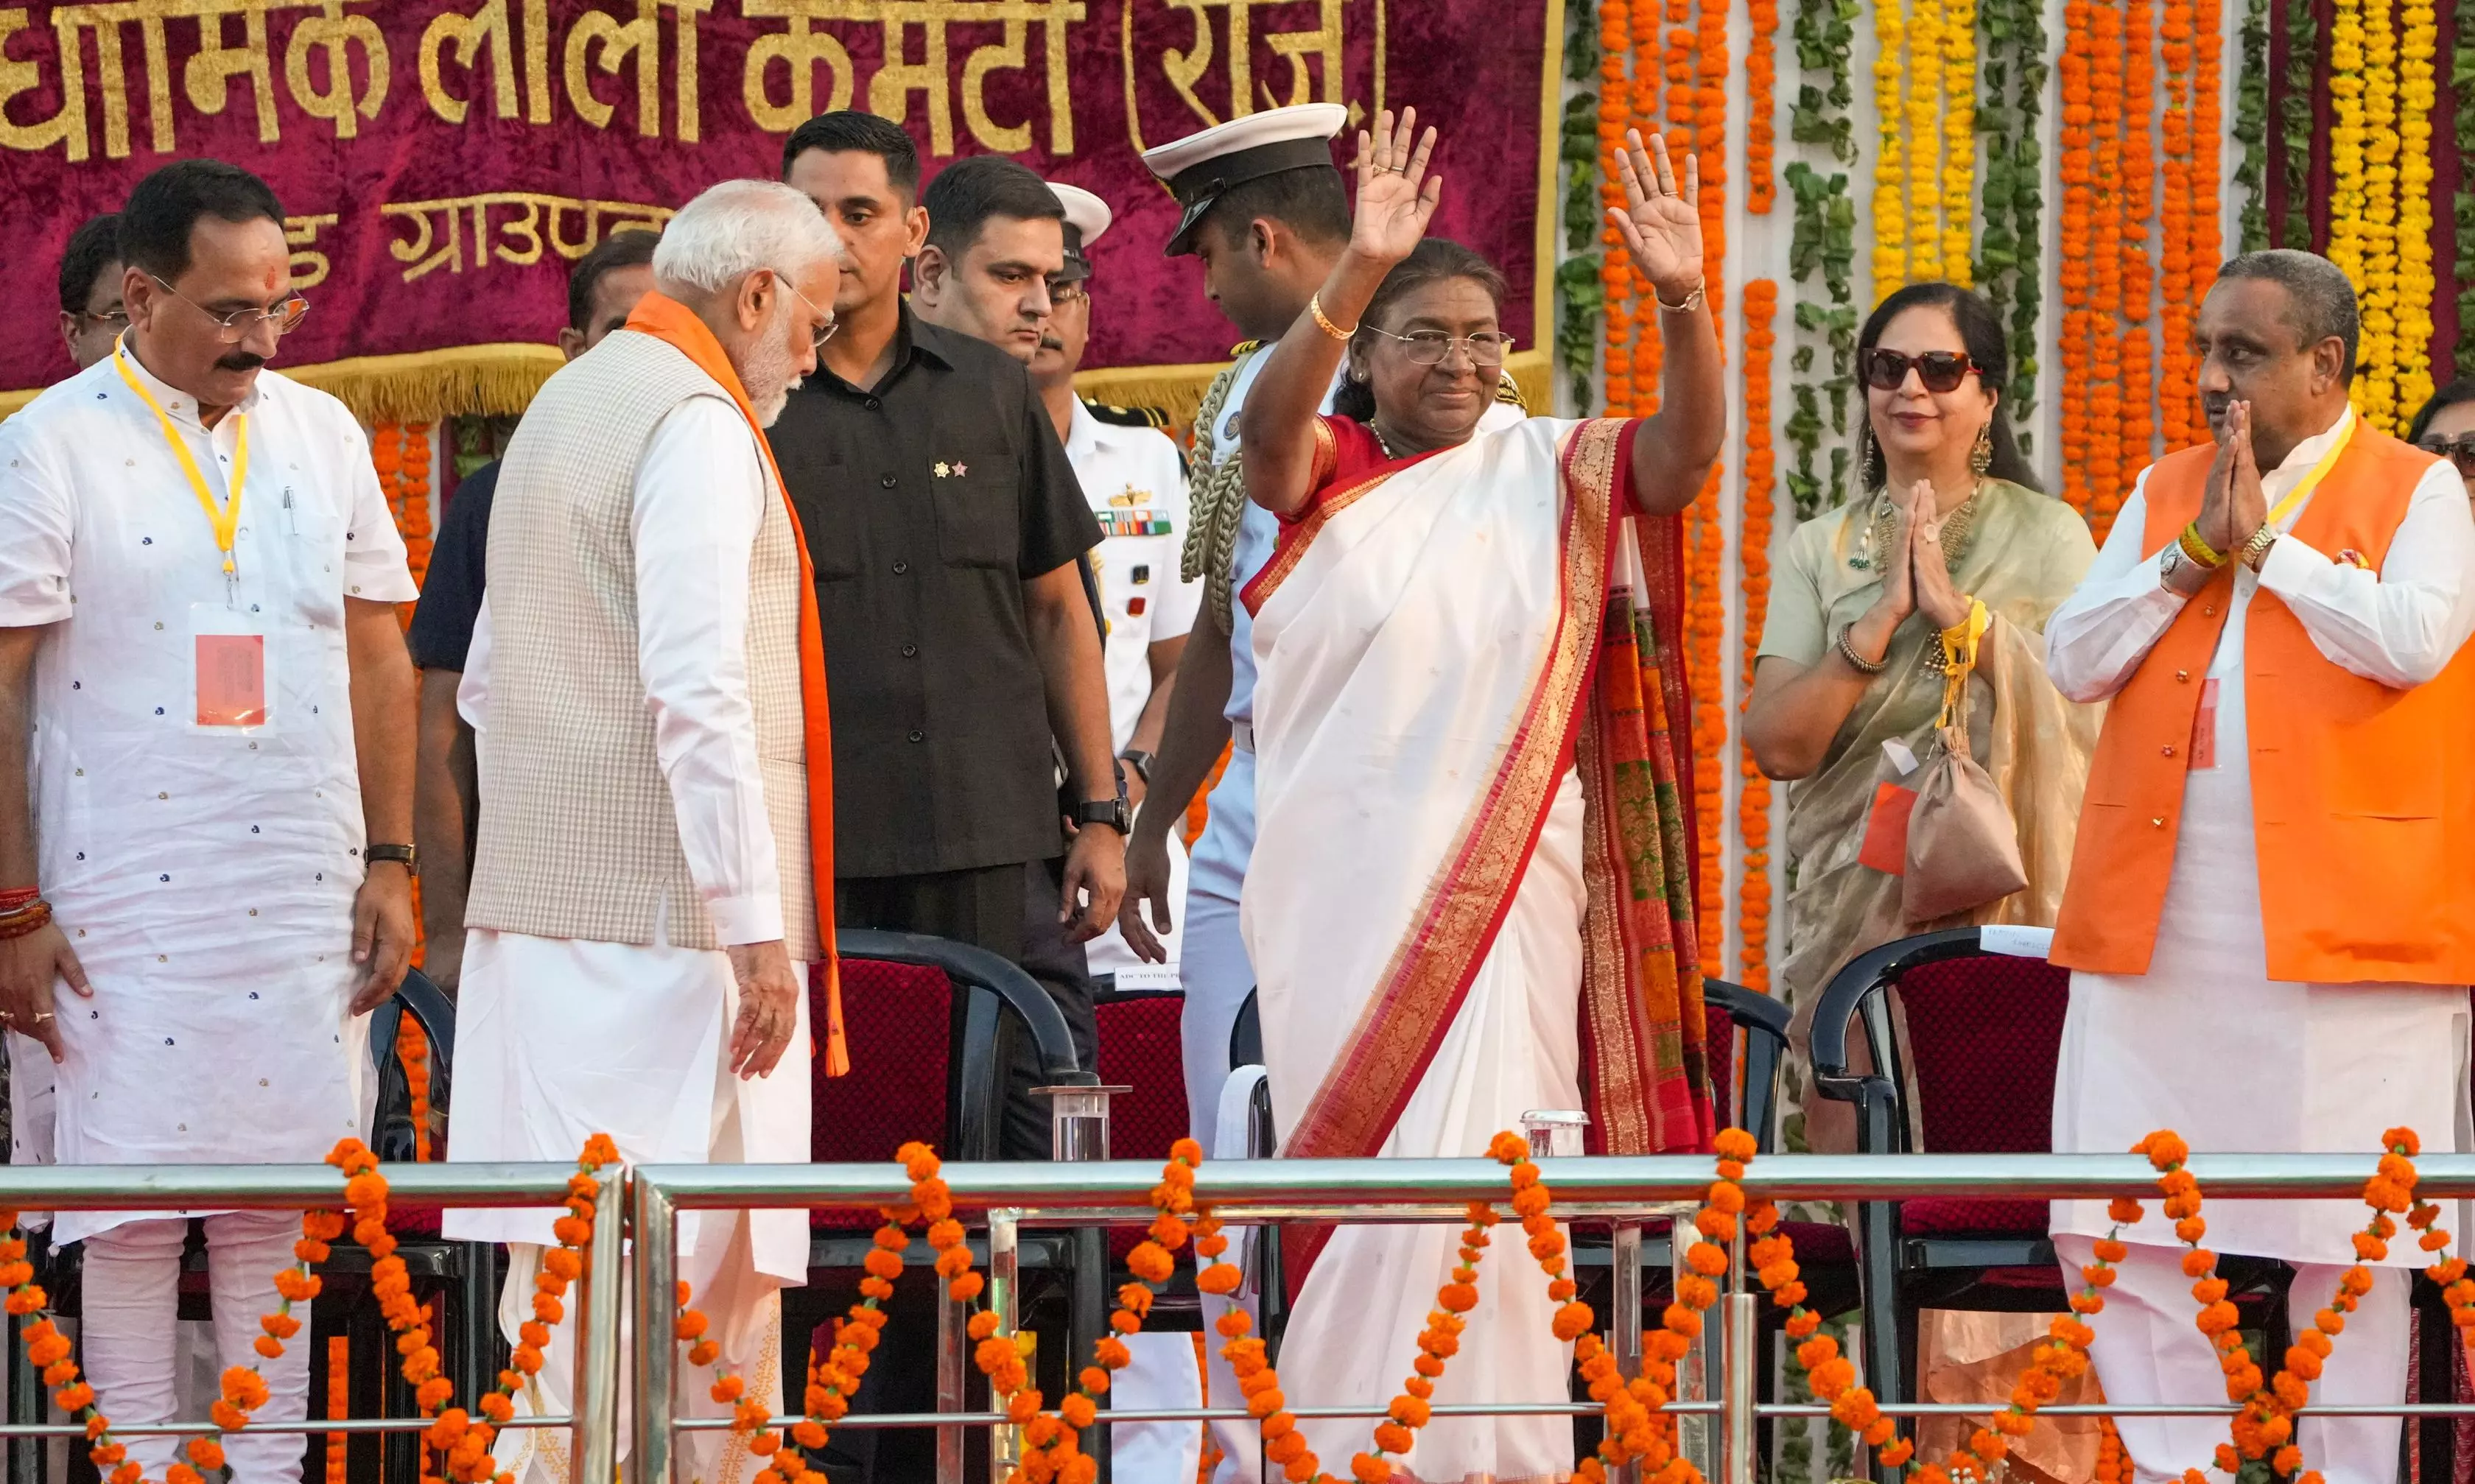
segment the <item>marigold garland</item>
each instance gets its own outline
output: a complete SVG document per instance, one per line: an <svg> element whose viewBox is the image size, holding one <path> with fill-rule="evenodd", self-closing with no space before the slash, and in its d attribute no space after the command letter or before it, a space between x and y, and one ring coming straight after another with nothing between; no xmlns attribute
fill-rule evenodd
<svg viewBox="0 0 2475 1484"><path fill-rule="evenodd" d="M1942 143L1940 253L1944 278L1964 286L1972 282L1973 228L1976 217L1975 197L1977 48L1976 0L1948 0L1943 22Z"/></svg>
<svg viewBox="0 0 2475 1484"><path fill-rule="evenodd" d="M2366 209L2364 0L2335 0L2328 53L2329 81L2334 119L2328 136L2331 191L2325 256L2345 271L2361 296L2365 290L2364 224ZM2365 381L2360 376L2354 386L2359 407ZM2302 242L2288 242L2287 246L2309 247L2308 237Z"/></svg>
<svg viewBox="0 0 2475 1484"><path fill-rule="evenodd" d="M1877 304L1910 280L1905 211L1905 157L1902 144L1905 111L1901 97L1902 49L1907 43L1907 28L1902 0L1873 0L1877 52L1872 66L1878 134L1871 209L1874 242L1871 257L1873 301Z"/></svg>
<svg viewBox="0 0 2475 1484"><path fill-rule="evenodd" d="M2397 39L2390 0L2363 0L2364 218L2357 228L2362 250L2359 290L2362 310L2360 372L2353 388L2357 407L2374 426L2393 433L2402 429L2406 409L2401 409L2397 376L2404 356L2400 341L2398 208L2399 164Z"/></svg>
<svg viewBox="0 0 2475 1484"><path fill-rule="evenodd" d="M2120 340L2120 452L2116 478L2120 486L2113 512L2133 478L2154 456L2156 387L2156 344L2150 322L2156 281L2148 255L2148 224L2155 210L2156 158L2150 122L2155 111L2156 67L2150 0L2125 0L2122 12L2122 120L2119 174L2122 202L2120 230L2115 239L2120 260L2120 312L2124 325Z"/></svg>
<svg viewBox="0 0 2475 1484"><path fill-rule="evenodd" d="M1779 20L1777 0L1748 0L1751 34L1746 68L1749 117L1746 130L1747 208L1749 214L1767 215L1772 211L1777 190L1775 169L1776 128L1777 36Z"/></svg>
<svg viewBox="0 0 2475 1484"><path fill-rule="evenodd" d="M2438 17L2433 0L2402 0L2398 94L2398 213L2396 238L2396 333L2397 376L2391 430L2402 435L2414 413L2433 394L2432 351L2435 329L2431 311L2438 287L2434 266L2432 191L2434 182L2432 116L2438 103L2435 62L2438 48Z"/></svg>
<svg viewBox="0 0 2475 1484"><path fill-rule="evenodd" d="M2122 302L2124 255L2119 248L2124 229L2123 172L2120 142L2125 105L2121 67L2123 16L2113 5L2099 3L2089 7L2095 192L2090 233L2094 264L2091 304L2086 323L2090 348L2083 392L2089 407L2085 459L2088 486L2086 513L2095 536L2101 542L2127 491L2127 473L2121 468L2123 390L2120 383L2122 345L2116 317Z"/></svg>
<svg viewBox="0 0 2475 1484"><path fill-rule="evenodd" d="M350 1357L350 1336L338 1334L331 1336L328 1349L327 1415L331 1421L341 1421L349 1417ZM325 1465L327 1484L347 1484L349 1456L349 1434L331 1430L325 1439Z"/></svg>
<svg viewBox="0 0 2475 1484"><path fill-rule="evenodd" d="M1750 695L1755 655L1766 618L1770 588L1776 459L1772 435L1772 366L1778 284L1767 279L1750 280L1743 290L1745 464L1739 544L1743 606L1741 691ZM1771 784L1745 749L1739 759L1738 828L1744 850L1738 894L1739 964L1745 986L1762 992L1768 991L1767 945L1772 893L1768 876Z"/></svg>
<svg viewBox="0 0 2475 1484"><path fill-rule="evenodd" d="M2093 0L2066 0L2065 45L2057 65L2062 101L2058 161L2062 197L2058 228L2058 281L2064 315L2058 347L2063 387L2090 389L2094 380L2093 243L2095 181ZM2094 441L2087 395L2066 395L2060 399L2060 448L2064 499L2086 515L2093 499L2088 466Z"/></svg>
<svg viewBox="0 0 2475 1484"><path fill-rule="evenodd" d="M2187 313L2195 319L2197 305L2213 286L2222 255L2221 207L2222 155L2216 141L2224 136L2221 101L2223 35L2220 0L2189 0L2195 49L2191 136L2194 144L2186 176L2190 210L2183 230L2189 267L2183 280ZM2191 360L2188 332L2178 346L2185 355L2182 378L2168 385L2169 396L2189 401L2191 443L2210 436L2196 402L2196 363Z"/></svg>
<svg viewBox="0 0 2475 1484"><path fill-rule="evenodd" d="M405 1071L409 1100L409 1115L415 1134L415 1162L429 1162L432 1156L431 1124L432 1120L430 1049L427 1034L413 1016L407 1013L399 1018L398 1056Z"/></svg>
<svg viewBox="0 0 2475 1484"><path fill-rule="evenodd" d="M2129 1458L2111 1418L2099 1417L2098 1422L2099 1445L2091 1484L2134 1484Z"/></svg>
<svg viewBox="0 0 2475 1484"><path fill-rule="evenodd" d="M2193 93L2196 61L2195 0L2165 0L2159 31L2165 95L2162 131L2163 201L2161 217L2162 296L2160 321L2163 353L2160 370L2160 423L2166 449L2173 450L2196 444L2205 426L2196 399L2191 334L2197 305L2194 295L2194 175L2204 168L2200 156L2216 154L2217 135L2198 134Z"/></svg>

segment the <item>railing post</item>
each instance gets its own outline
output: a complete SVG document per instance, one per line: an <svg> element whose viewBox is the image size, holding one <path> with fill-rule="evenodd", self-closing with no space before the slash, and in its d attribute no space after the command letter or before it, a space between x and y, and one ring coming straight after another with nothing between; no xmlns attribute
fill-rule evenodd
<svg viewBox="0 0 2475 1484"><path fill-rule="evenodd" d="M1684 1355L1677 1361L1674 1396L1679 1401L1701 1401L1708 1399L1708 1359L1714 1348L1714 1328L1705 1323L1700 1334L1689 1342ZM1706 1477L1713 1472L1715 1462L1709 1417L1701 1413L1678 1418L1678 1450ZM1681 1291L1678 1286L1692 1274L1687 1258L1691 1248L1698 1239L1688 1214L1676 1219L1671 1229L1671 1293Z"/></svg>
<svg viewBox="0 0 2475 1484"><path fill-rule="evenodd" d="M941 1414L958 1414L966 1408L965 1376L966 1318L967 1305L947 1296L945 1279L940 1276L936 1283L937 1327L938 1331L937 1409ZM937 1484L964 1484L965 1429L961 1424L942 1425L937 1430Z"/></svg>
<svg viewBox="0 0 2475 1484"><path fill-rule="evenodd" d="M632 1445L633 1484L668 1484L674 1415L675 1207L664 1192L640 1175L633 1181L633 1332L636 1390Z"/></svg>
<svg viewBox="0 0 2475 1484"><path fill-rule="evenodd" d="M1722 1393L1724 1484L1755 1484L1756 1358L1759 1346L1757 1297L1750 1292L1737 1292L1724 1298L1725 1375Z"/></svg>
<svg viewBox="0 0 2475 1484"><path fill-rule="evenodd" d="M1052 1162L1106 1162L1110 1157L1110 1102L1113 1095L1133 1090L1126 1085L1102 1085L1089 1074L1090 1081L1043 1086L1034 1091L1052 1100ZM1110 1291L1106 1233L1103 1228L1084 1227L1071 1230L1073 1282L1067 1330L1066 1371L1070 1378L1106 1331ZM1112 1484L1111 1430L1105 1421L1088 1431L1081 1447L1095 1461L1097 1484ZM1109 1408L1109 1398L1103 1394L1096 1406L1104 1418Z"/></svg>
<svg viewBox="0 0 2475 1484"><path fill-rule="evenodd" d="M577 1479L605 1484L615 1477L618 1417L620 1321L624 1308L625 1171L613 1167L600 1176L588 1269L579 1287L573 1330L576 1353L576 1420L570 1456L577 1462Z"/></svg>
<svg viewBox="0 0 2475 1484"><path fill-rule="evenodd" d="M989 1294L991 1305L997 1318L996 1335L1016 1342L1018 1283L1017 1222L1021 1213L1017 1208L992 1208L988 1213L990 1267ZM1020 1430L1006 1424L991 1429L991 1476L1006 1477L1020 1461Z"/></svg>
<svg viewBox="0 0 2475 1484"><path fill-rule="evenodd" d="M1640 1375L1643 1359L1642 1227L1636 1222L1614 1227L1611 1250L1612 1350L1620 1375L1629 1381ZM1637 1462L1628 1462L1617 1471L1616 1484L1637 1484L1641 1472Z"/></svg>

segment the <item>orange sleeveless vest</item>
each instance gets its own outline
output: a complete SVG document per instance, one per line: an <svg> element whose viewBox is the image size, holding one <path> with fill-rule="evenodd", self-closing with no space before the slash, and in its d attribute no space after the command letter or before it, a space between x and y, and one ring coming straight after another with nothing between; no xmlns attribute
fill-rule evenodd
<svg viewBox="0 0 2475 1484"><path fill-rule="evenodd" d="M2249 602L2244 653L2245 715L2267 976L2280 982L2463 984L2475 980L2475 643L2464 646L2431 683L2402 691L2355 675L2323 658L2293 611L2264 588ZM2204 679L2231 605L2231 568L2191 599L2111 703L2092 768L2050 959L2067 967L2121 976L2147 972L2181 823L2188 755ZM2352 549L2377 573L2431 456L2363 424L2306 507L2291 534L2326 555ZM2206 445L2167 455L2148 474L2144 551L2156 551L2198 514L2215 448Z"/></svg>

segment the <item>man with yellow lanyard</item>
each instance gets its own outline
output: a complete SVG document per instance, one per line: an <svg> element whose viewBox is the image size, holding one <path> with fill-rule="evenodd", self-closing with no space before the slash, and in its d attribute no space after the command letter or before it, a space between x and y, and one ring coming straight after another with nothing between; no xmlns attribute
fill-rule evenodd
<svg viewBox="0 0 2475 1484"><path fill-rule="evenodd" d="M340 401L261 369L307 308L292 289L281 205L260 180L203 158L162 167L133 191L118 225L130 328L110 354L0 425L0 1022L57 1062L61 1164L314 1161L362 1125L363 1012L394 991L413 939L410 841L414 685L394 605L417 596L360 427ZM103 1407L122 1424L172 1419L176 1288L187 1217L205 1216L218 1350L260 1367L271 1391L262 1420L306 1415L307 1346L260 1361L249 1350L298 1229L291 1212L61 1212L54 1239L86 1241L82 1350ZM230 1465L252 1481L298 1480L303 1455L296 1437L232 1437ZM130 1439L129 1462L160 1478L178 1440Z"/></svg>
<svg viewBox="0 0 2475 1484"><path fill-rule="evenodd" d="M2314 255L2282 250L2242 255L2223 266L2197 317L2198 393L2218 443L2170 453L2144 472L2082 584L2047 622L2048 673L2068 697L2109 701L2050 958L2074 971L2054 1095L2055 1150L2121 1153L2153 1130L2174 1130L2197 1152L2344 1152L2370 1168L2393 1128L2417 1130L2427 1150L2468 1149L2468 985L2475 975L2475 772L2463 761L2475 721L2475 523L2452 467L2385 433L2348 405L2359 334L2355 296L2341 270ZM2209 1338L2193 1327L2194 1302L2173 1224L2151 1200L2144 1220L2117 1228L2104 1202L2056 1202L2052 1226L2070 1287L2108 1238L2125 1244L2093 1350L2108 1401L2218 1403L2228 1386ZM2204 1244L2212 1251L2277 1258L2294 1267L2288 1321L2305 1340L2354 1264L2367 1211L2356 1201L2210 1202ZM2412 1272L2431 1260L2400 1230L2311 1391L2314 1403L2396 1403L2406 1391ZM2389 1484L2398 1459L2398 1418L2308 1416L2296 1432L2304 1462L2335 1484ZM2124 1417L2118 1425L2142 1481L2179 1479L2228 1438L2224 1417Z"/></svg>

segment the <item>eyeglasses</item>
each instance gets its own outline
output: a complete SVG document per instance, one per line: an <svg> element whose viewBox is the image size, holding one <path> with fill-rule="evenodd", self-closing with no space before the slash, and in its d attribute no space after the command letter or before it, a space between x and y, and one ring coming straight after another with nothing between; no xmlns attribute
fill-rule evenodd
<svg viewBox="0 0 2475 1484"><path fill-rule="evenodd" d="M1980 372L1966 353L1937 351L1912 356L1899 352L1876 348L1863 353L1862 369L1867 385L1882 391L1898 391L1905 382L1911 369L1917 371L1923 386L1927 392L1946 393L1955 390L1970 372Z"/></svg>
<svg viewBox="0 0 2475 1484"><path fill-rule="evenodd" d="M103 312L74 311L74 317L82 324L90 323L126 328L129 322L126 310L116 309Z"/></svg>
<svg viewBox="0 0 2475 1484"><path fill-rule="evenodd" d="M301 324L309 307L307 300L298 295L289 296L270 307L244 309L219 314L194 303L159 276L148 274L150 278L166 292L204 314L217 325L219 341L226 344L237 344L262 325L270 327L278 336L287 334Z"/></svg>
<svg viewBox="0 0 2475 1484"><path fill-rule="evenodd" d="M2475 477L2475 431L2452 437L2428 435L2417 441L2416 447L2424 451L2448 460L2466 477Z"/></svg>
<svg viewBox="0 0 2475 1484"><path fill-rule="evenodd" d="M1065 306L1089 301L1089 280L1080 278L1069 280L1051 280L1047 287L1053 306Z"/></svg>
<svg viewBox="0 0 2475 1484"><path fill-rule="evenodd" d="M839 328L838 319L829 311L821 310L799 291L787 276L775 270L774 277L818 318L811 331L814 349L820 353Z"/></svg>
<svg viewBox="0 0 2475 1484"><path fill-rule="evenodd" d="M1443 363L1455 348L1466 349L1474 367L1483 370L1500 369L1515 341L1511 335L1499 331L1482 331L1463 337L1437 331L1416 331L1403 336L1369 326L1371 332L1402 344L1406 357L1414 365L1433 366Z"/></svg>

